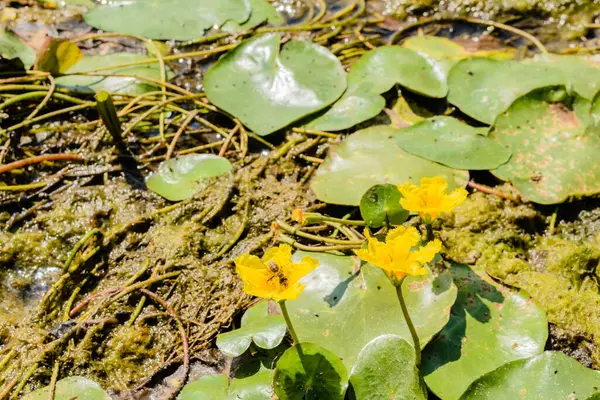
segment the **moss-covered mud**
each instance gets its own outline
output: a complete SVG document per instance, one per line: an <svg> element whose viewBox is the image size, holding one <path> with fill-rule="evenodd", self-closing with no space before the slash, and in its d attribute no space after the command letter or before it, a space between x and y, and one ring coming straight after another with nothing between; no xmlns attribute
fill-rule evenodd
<svg viewBox="0 0 600 400"><path fill-rule="evenodd" d="M475 193L452 215L442 220L440 235L448 250L448 257L456 261L480 266L495 279L507 285L527 291L546 312L551 326L550 348L566 352L586 365L596 369L600 369L600 273L597 268L600 261L600 228L597 208L589 204L584 205L591 210L574 211L582 204L564 204L556 210L557 214L567 213L576 215L553 225L552 220L553 210L545 209L529 204L517 204L492 195Z"/></svg>

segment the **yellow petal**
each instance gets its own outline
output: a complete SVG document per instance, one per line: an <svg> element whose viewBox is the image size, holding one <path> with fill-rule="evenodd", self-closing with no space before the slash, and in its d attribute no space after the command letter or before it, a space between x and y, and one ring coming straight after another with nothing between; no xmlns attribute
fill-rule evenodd
<svg viewBox="0 0 600 400"><path fill-rule="evenodd" d="M311 272L319 265L319 261L314 258L308 256L304 256L299 264L292 264L288 267L288 271L285 271L291 284L296 282Z"/></svg>
<svg viewBox="0 0 600 400"><path fill-rule="evenodd" d="M415 260L421 263L425 263L430 262L434 258L436 254L440 252L442 247L442 243L437 239L430 242L426 245L415 251L414 252Z"/></svg>
<svg viewBox="0 0 600 400"><path fill-rule="evenodd" d="M270 262L275 262L279 267L283 267L287 265L291 264L291 260L292 250L291 246L285 244L281 244L280 246L272 248L266 251L262 259L265 264L267 264Z"/></svg>
<svg viewBox="0 0 600 400"><path fill-rule="evenodd" d="M276 294L272 299L276 301L293 300L297 299L300 294L304 291L306 285L296 282L288 287L287 289Z"/></svg>

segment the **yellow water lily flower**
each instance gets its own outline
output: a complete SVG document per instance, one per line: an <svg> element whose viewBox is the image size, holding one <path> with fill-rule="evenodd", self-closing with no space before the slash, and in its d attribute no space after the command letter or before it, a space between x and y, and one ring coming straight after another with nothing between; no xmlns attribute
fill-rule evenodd
<svg viewBox="0 0 600 400"><path fill-rule="evenodd" d="M355 253L363 260L386 271L389 275L393 274L400 279L407 275L422 275L427 274L427 269L422 265L432 260L441 249L441 242L437 239L428 243L424 246L416 248L421 238L419 233L416 228L400 226L392 230L387 234L385 242L381 242L370 236L368 230L364 230L368 241L368 249L355 250Z"/></svg>
<svg viewBox="0 0 600 400"><path fill-rule="evenodd" d="M428 221L436 218L442 213L447 213L452 211L458 206L464 202L468 194L466 190L462 188L458 188L448 194L446 192L448 184L444 178L440 177L426 178L421 179L419 187L410 181L402 185L398 185L398 189L403 197L400 201L401 206L406 210L420 213L421 217Z"/></svg>
<svg viewBox="0 0 600 400"><path fill-rule="evenodd" d="M305 286L298 281L317 267L319 263L316 259L306 256L298 264L291 261L292 249L288 244L283 244L278 247L267 250L262 259L250 254L245 254L235 259L236 269L244 284L243 290L248 294L277 301L294 300L301 294Z"/></svg>

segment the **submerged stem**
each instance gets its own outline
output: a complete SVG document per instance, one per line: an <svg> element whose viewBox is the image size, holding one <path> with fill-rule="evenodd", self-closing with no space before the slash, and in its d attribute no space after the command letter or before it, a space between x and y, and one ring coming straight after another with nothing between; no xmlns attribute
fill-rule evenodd
<svg viewBox="0 0 600 400"><path fill-rule="evenodd" d="M396 283L396 288L397 294L404 317L410 332L412 338L415 351L415 363L418 369L420 368L421 360L421 348L419 339L415 328L411 318L410 317L404 298L402 292L402 283L404 279L404 277Z"/></svg>

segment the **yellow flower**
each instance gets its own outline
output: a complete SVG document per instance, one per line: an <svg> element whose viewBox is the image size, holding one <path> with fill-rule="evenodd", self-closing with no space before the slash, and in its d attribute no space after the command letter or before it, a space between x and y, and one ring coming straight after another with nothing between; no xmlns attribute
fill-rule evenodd
<svg viewBox="0 0 600 400"><path fill-rule="evenodd" d="M385 243L371 237L367 229L365 232L368 242L368 248L354 251L363 260L386 271L389 275L393 273L397 278L401 278L407 275L423 275L427 273L427 269L422 265L432 260L437 253L441 250L441 242L437 239L420 248L415 248L420 241L420 236L416 228L400 226L390 231L387 235Z"/></svg>
<svg viewBox="0 0 600 400"><path fill-rule="evenodd" d="M306 216L303 211L299 208L296 208L292 213L292 219L302 225L304 225L306 222Z"/></svg>
<svg viewBox="0 0 600 400"><path fill-rule="evenodd" d="M319 264L317 260L311 257L303 257L298 265L291 261L292 249L289 245L284 244L276 248L269 249L261 259L253 255L245 254L235 259L236 269L244 284L243 290L248 294L277 301L294 300L301 294L305 287L299 280L316 268Z"/></svg>
<svg viewBox="0 0 600 400"><path fill-rule="evenodd" d="M448 185L445 179L441 177L426 178L421 179L420 185L418 186L411 182L406 183L402 185L398 185L398 189L403 196L399 203L405 210L417 212L426 220L437 218L441 213L451 212L458 206L464 202L468 194L466 190L462 188L458 188L448 194L446 192Z"/></svg>

